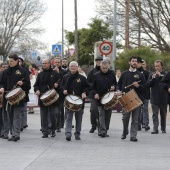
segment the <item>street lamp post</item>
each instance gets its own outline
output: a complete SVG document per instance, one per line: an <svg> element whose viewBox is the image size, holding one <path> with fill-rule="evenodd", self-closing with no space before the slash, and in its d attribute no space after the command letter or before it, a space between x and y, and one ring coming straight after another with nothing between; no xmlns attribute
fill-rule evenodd
<svg viewBox="0 0 170 170"><path fill-rule="evenodd" d="M114 0L114 14L113 29L113 35L114 33L113 42L113 61L112 61L113 68L115 71L115 64L113 64L113 63L116 59L117 50L116 49L116 36L117 32L116 19L117 21L116 16L117 18L116 11L117 13L116 9L117 11L116 0Z"/></svg>
<svg viewBox="0 0 170 170"><path fill-rule="evenodd" d="M78 61L78 32L77 19L77 0L74 0L75 10L75 33L74 37L75 41L75 60Z"/></svg>
<svg viewBox="0 0 170 170"><path fill-rule="evenodd" d="M63 0L62 1L62 60L64 57L64 4Z"/></svg>

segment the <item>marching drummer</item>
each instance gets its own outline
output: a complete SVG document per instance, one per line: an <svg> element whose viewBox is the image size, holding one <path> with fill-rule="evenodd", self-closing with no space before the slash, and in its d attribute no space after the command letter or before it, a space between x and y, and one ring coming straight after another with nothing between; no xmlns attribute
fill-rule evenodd
<svg viewBox="0 0 170 170"><path fill-rule="evenodd" d="M23 68L19 66L19 59L17 55L18 54L13 54L8 57L9 59L9 68L3 72L2 79L0 83L1 85L0 91L2 94L5 90L5 96L7 92L11 92L12 95L12 90L16 88L16 87L20 87L23 91L29 91L31 87L30 85L30 81L28 72ZM7 110L10 120L10 134L12 135L11 138L8 139L8 141L16 141L20 140L20 133L21 119L21 115L24 109L24 105L26 98L20 101L15 104L10 103L9 105L5 97L4 98L4 106Z"/></svg>
<svg viewBox="0 0 170 170"><path fill-rule="evenodd" d="M71 141L72 133L72 125L73 115L75 112L75 133L74 133L76 141L77 140L81 140L80 135L81 134L82 118L84 111L84 100L89 93L90 89L90 87L87 82L87 80L84 76L79 74L78 69L78 64L76 61L72 61L71 63L70 61L69 68L70 72L63 77L62 83L61 88L62 86L62 91L64 95L71 95L69 94L75 95L83 99L83 104L80 110L78 111L74 111L70 109L66 108L65 107L66 124L65 131L66 139L67 141Z"/></svg>
<svg viewBox="0 0 170 170"><path fill-rule="evenodd" d="M137 70L137 57L133 56L129 58L129 70L124 71L121 76L118 82L118 90L119 90L126 93L127 92L128 92L132 89L134 89L139 97L143 102L144 98L144 95L143 97L144 91L144 87L146 83L145 79L143 74L138 71ZM122 112L123 116L122 118L123 124L123 133L121 139L125 139L129 132L128 129L129 121L131 113L132 113L131 127L130 132L130 141L132 141L136 142L137 140L136 135L137 137L138 123L138 114L140 113L141 109L140 105L139 107L138 107L130 112L126 112L124 108ZM119 93L118 93L119 95L121 94Z"/></svg>
<svg viewBox="0 0 170 170"><path fill-rule="evenodd" d="M59 73L58 73L51 68L51 63L49 59L44 59L42 63L43 67L43 71L38 74L36 81L34 85L34 90L36 94L39 98L40 113L41 119L41 126L43 135L42 138L48 138L48 135L51 131L51 137L55 137L56 136L55 129L56 131L57 122L56 113L58 112L57 107L57 101L48 106L45 106L43 102L40 99L41 95L48 91L49 91L50 94L54 88L57 92L59 89L58 82L60 78L60 77Z"/></svg>
<svg viewBox="0 0 170 170"><path fill-rule="evenodd" d="M106 94L107 92L111 91L115 91L117 83L114 71L109 69L110 65L108 61L106 60L102 61L101 60L100 68L101 66L101 70L97 73L94 76L94 80L92 88L92 93L94 94L94 98L97 102L99 113L99 129L98 136L105 137L109 137L109 135L107 135L107 132L109 128L111 115L112 111L112 108L110 108L106 110L104 106L101 104L101 100L102 96Z"/></svg>

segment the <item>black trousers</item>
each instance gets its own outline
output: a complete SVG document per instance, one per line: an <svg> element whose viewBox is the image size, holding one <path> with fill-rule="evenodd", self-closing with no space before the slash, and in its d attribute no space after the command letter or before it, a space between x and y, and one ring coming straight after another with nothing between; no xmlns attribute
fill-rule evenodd
<svg viewBox="0 0 170 170"><path fill-rule="evenodd" d="M1 132L3 124L2 113L2 109L0 107L0 137L2 135Z"/></svg>
<svg viewBox="0 0 170 170"><path fill-rule="evenodd" d="M94 99L90 99L91 106L90 107L90 117L92 128L95 129L98 127L99 117L99 113L96 100Z"/></svg>
<svg viewBox="0 0 170 170"><path fill-rule="evenodd" d="M51 123L51 128L50 126L51 131L55 131L57 126L57 120L56 116L57 110L57 106L47 106L49 107L45 106L40 106L41 121L42 125L42 131L44 134L48 134L49 130L49 120ZM50 120L48 119L50 116Z"/></svg>

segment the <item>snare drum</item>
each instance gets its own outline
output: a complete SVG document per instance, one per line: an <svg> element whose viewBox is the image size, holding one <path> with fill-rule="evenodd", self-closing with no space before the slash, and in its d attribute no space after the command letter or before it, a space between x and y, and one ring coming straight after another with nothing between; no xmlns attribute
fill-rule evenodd
<svg viewBox="0 0 170 170"><path fill-rule="evenodd" d="M68 109L72 111L77 111L81 110L83 104L83 100L78 96L74 95L67 95L65 98L64 102L64 106Z"/></svg>
<svg viewBox="0 0 170 170"><path fill-rule="evenodd" d="M118 102L116 93L112 91L111 91L107 93L102 97L101 102L101 104L105 106L103 107L107 110L115 106L117 102Z"/></svg>
<svg viewBox="0 0 170 170"><path fill-rule="evenodd" d="M56 91L55 89L50 89L52 90L49 90L43 94L40 98L40 99L46 107L47 106L48 106L52 104L56 101L58 100L59 96L59 95Z"/></svg>
<svg viewBox="0 0 170 170"><path fill-rule="evenodd" d="M24 91L19 87L20 88L16 88L12 90L8 93L7 93L5 97L11 106L12 105L19 104L19 102L23 100L25 97L26 96L25 91Z"/></svg>
<svg viewBox="0 0 170 170"><path fill-rule="evenodd" d="M125 110L127 112L129 112L135 109L143 104L139 97L138 96L134 89L131 90L119 98L118 99L118 100Z"/></svg>

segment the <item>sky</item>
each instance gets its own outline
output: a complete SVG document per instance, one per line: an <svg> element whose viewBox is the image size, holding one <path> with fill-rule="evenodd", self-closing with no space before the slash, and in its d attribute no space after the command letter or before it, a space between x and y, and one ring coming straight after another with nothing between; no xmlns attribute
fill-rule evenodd
<svg viewBox="0 0 170 170"><path fill-rule="evenodd" d="M46 32L41 36L40 40L46 43L49 47L49 51L51 48L52 44L57 44L55 43L61 42L62 38L62 0L44 0L47 5L47 10L43 16L41 20L41 24L44 29L45 27ZM95 5L94 0L77 0L77 7L78 25L78 29L84 28L88 28L87 23L91 23L91 18L95 17ZM63 14L64 20L64 29L69 31L73 31L75 27L75 23L74 4L74 0L63 0L64 5L64 16Z"/></svg>

